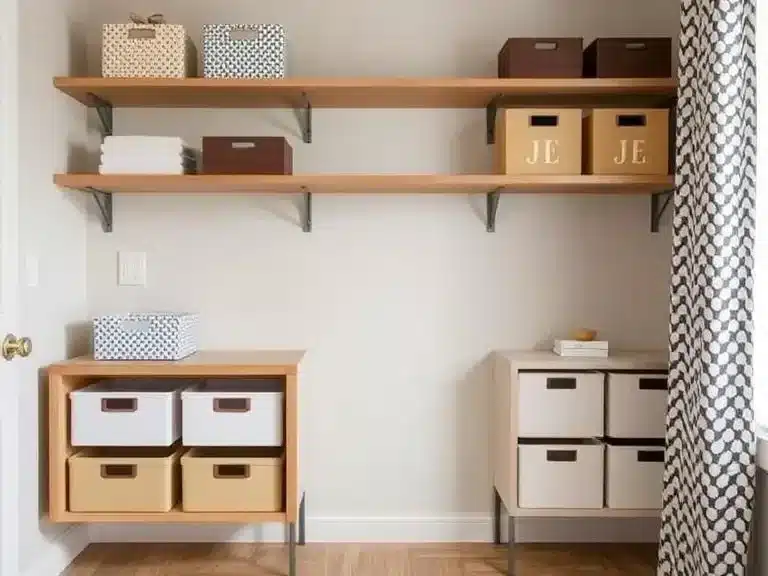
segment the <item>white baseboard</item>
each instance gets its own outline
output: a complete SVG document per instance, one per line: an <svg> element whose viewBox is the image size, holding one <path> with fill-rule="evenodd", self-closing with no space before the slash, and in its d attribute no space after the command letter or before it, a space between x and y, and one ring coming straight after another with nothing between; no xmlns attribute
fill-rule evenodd
<svg viewBox="0 0 768 576"><path fill-rule="evenodd" d="M88 529L83 526L76 525L69 528L47 547L46 553L36 561L34 565L24 571L22 576L51 576L58 575L66 569L72 562L90 543Z"/></svg>
<svg viewBox="0 0 768 576"><path fill-rule="evenodd" d="M492 540L492 518L480 516L457 517L316 517L307 519L307 541L312 542L343 543L347 542L366 543L488 542ZM267 543L284 542L286 538L285 526L278 524L235 526L207 525L135 525L101 524L88 527L91 542L263 542ZM517 524L516 533L518 542L655 542L658 535L658 521L651 519L600 520L596 519L520 519Z"/></svg>

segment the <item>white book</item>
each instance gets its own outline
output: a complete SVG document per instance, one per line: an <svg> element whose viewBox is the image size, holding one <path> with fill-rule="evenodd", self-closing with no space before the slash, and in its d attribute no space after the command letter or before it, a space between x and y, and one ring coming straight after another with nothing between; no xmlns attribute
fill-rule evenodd
<svg viewBox="0 0 768 576"><path fill-rule="evenodd" d="M588 349L563 349L553 348L553 352L558 355L564 357L581 357L604 358L608 357L609 352L606 348L601 350L595 349L592 350Z"/></svg>
<svg viewBox="0 0 768 576"><path fill-rule="evenodd" d="M555 340L555 348L564 349L593 350L607 350L609 346L607 341L588 341L566 340Z"/></svg>

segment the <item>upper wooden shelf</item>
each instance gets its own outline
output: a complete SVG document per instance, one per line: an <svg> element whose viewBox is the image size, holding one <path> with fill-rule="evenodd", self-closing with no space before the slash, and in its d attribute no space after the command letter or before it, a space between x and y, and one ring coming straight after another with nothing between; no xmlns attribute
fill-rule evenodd
<svg viewBox="0 0 768 576"><path fill-rule="evenodd" d="M675 79L545 79L445 78L292 78L276 80L187 78L183 79L124 79L93 77L58 77L53 80L56 88L88 106L107 103L114 107L217 108L297 108L309 103L318 108L483 108L495 101L498 105L639 106L668 106L676 97L677 83Z"/></svg>
<svg viewBox="0 0 768 576"><path fill-rule="evenodd" d="M366 193L370 192L405 193L487 193L495 191L514 193L646 194L667 190L673 187L675 177L664 175L657 176L545 175L492 175L436 174L393 175L385 174L302 174L286 176L246 175L115 175L83 174L58 174L54 176L54 183L61 187L79 190L95 190L112 193L178 193L182 194L195 193Z"/></svg>

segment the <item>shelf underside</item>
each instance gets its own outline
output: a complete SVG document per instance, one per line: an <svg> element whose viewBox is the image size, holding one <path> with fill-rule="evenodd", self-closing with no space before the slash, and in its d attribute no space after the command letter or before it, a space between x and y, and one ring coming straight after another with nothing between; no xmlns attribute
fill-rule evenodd
<svg viewBox="0 0 768 576"><path fill-rule="evenodd" d="M309 103L316 108L484 108L496 99L499 106L636 106L667 107L676 98L677 82L673 78L652 79L507 79L485 78L292 78L276 80L188 78L182 79L128 79L89 77L58 77L53 80L56 88L88 106L106 103L116 107L213 108L297 108Z"/></svg>
<svg viewBox="0 0 768 576"><path fill-rule="evenodd" d="M615 509L611 508L593 509L571 509L541 508L537 509L527 508L518 508L509 514L519 518L543 518L547 517L556 518L656 518L660 516L660 510L652 509Z"/></svg>
<svg viewBox="0 0 768 576"><path fill-rule="evenodd" d="M210 523L251 524L271 522L282 523L288 522L286 512L183 512L179 506L168 512L146 513L123 513L119 512L97 513L64 512L52 521L62 523L192 523L201 524Z"/></svg>
<svg viewBox="0 0 768 576"><path fill-rule="evenodd" d="M58 187L79 190L96 190L113 193L181 194L196 193L378 193L486 193L498 190L505 193L567 193L590 194L648 194L671 189L674 184L674 177L666 175L653 176L614 176L580 175L571 176L451 175L430 174L426 175L315 174L283 176L241 175L111 175L86 174L56 174L53 180Z"/></svg>

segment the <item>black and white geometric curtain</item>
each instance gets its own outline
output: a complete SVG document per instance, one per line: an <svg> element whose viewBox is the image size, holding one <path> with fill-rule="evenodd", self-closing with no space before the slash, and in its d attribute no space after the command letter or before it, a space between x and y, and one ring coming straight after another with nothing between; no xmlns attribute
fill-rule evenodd
<svg viewBox="0 0 768 576"><path fill-rule="evenodd" d="M752 402L752 281L755 211L756 129L755 0L681 0L680 83L677 118L676 190L674 200L670 335L670 375L662 519L658 574L680 576L745 575L755 482L755 441Z"/></svg>

